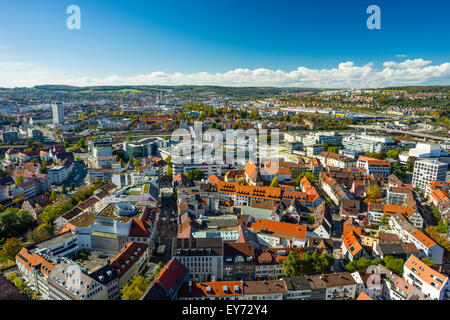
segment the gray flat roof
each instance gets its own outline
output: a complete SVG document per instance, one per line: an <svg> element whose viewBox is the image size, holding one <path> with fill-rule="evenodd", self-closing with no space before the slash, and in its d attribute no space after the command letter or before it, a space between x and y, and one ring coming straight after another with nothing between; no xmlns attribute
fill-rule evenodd
<svg viewBox="0 0 450 320"><path fill-rule="evenodd" d="M72 232L68 232L56 236L49 239L36 244L31 251L34 252L41 249L50 248L55 246L66 241L75 236Z"/></svg>

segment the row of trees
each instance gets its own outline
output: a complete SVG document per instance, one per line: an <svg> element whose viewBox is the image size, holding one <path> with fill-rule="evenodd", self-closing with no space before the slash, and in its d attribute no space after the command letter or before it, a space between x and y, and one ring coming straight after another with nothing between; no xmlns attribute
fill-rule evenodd
<svg viewBox="0 0 450 320"><path fill-rule="evenodd" d="M438 228L439 233L447 233L448 229L448 224L446 219L443 219L441 214L438 208L434 206L432 208L433 217L434 216L438 224L437 230Z"/></svg>
<svg viewBox="0 0 450 320"><path fill-rule="evenodd" d="M318 179L312 172L308 171L299 173L296 169L291 169L291 176L296 182L296 186L299 187L301 179L304 177L306 177L313 185L317 185L319 181L318 180Z"/></svg>
<svg viewBox="0 0 450 320"><path fill-rule="evenodd" d="M323 146L325 151L331 153L335 153L337 154L339 152L340 148L339 146L331 145L331 147L328 143L324 142L323 144L322 142L322 147Z"/></svg>
<svg viewBox="0 0 450 320"><path fill-rule="evenodd" d="M89 186L83 186L77 189L79 190L70 197L68 198L62 198L53 205L46 206L41 214L39 215L40 219L40 224L33 230L29 232L27 236L29 240L33 241L33 242L42 240L49 237L53 234L53 223L56 219L70 210L75 206L87 199L93 195L95 190L99 188L106 183L103 181L96 181L93 185ZM55 198L55 195L52 190L51 198Z"/></svg>
<svg viewBox="0 0 450 320"><path fill-rule="evenodd" d="M324 253L320 254L316 251L312 252L314 253L306 252L302 253L300 258L299 254L293 250L292 250L285 261L283 261L283 270L287 275L291 277L296 276L307 275L321 273L319 274L331 273L331 268L334 262L334 258L332 254L328 254Z"/></svg>
<svg viewBox="0 0 450 320"><path fill-rule="evenodd" d="M22 293L33 299L33 300L36 299L37 295L32 293L31 289L28 287L26 282L24 281L19 277L17 275L15 272L11 272L10 274L9 272L7 279L17 287L20 291Z"/></svg>
<svg viewBox="0 0 450 320"><path fill-rule="evenodd" d="M425 230L428 236L438 243L441 246L445 249L445 253L444 254L446 258L446 259L450 259L450 242L446 234L439 233L438 226L426 226Z"/></svg>
<svg viewBox="0 0 450 320"><path fill-rule="evenodd" d="M136 276L131 283L123 287L121 291L122 294L121 299L124 300L138 300L141 298L145 291L147 289L151 282L150 280L142 276Z"/></svg>
<svg viewBox="0 0 450 320"><path fill-rule="evenodd" d="M198 168L192 171L187 171L186 170L185 175L188 179L192 181L201 180L204 176L204 175Z"/></svg>
<svg viewBox="0 0 450 320"><path fill-rule="evenodd" d="M396 259L391 256L385 256L383 260L379 258L376 258L372 260L368 259L369 258L361 257L360 259L351 261L346 265L346 270L349 272L353 272L361 270L366 270L370 266L374 265L375 266L381 264L399 276L403 276L403 268L405 261L402 259Z"/></svg>

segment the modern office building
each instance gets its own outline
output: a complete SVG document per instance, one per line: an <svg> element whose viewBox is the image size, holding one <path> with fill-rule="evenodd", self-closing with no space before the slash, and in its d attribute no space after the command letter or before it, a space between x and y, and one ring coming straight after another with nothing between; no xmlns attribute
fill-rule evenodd
<svg viewBox="0 0 450 320"><path fill-rule="evenodd" d="M95 147L99 147L103 148L108 147L112 147L113 141L112 143L112 139L110 136L106 136L98 139L88 141L88 152L93 152L93 148Z"/></svg>
<svg viewBox="0 0 450 320"><path fill-rule="evenodd" d="M20 139L17 131L10 131L6 132L1 132L1 136L2 142L7 143L18 142Z"/></svg>
<svg viewBox="0 0 450 320"><path fill-rule="evenodd" d="M139 158L151 156L158 156L158 148L166 147L167 142L160 138L146 138L135 142L123 142L123 148L127 155L129 159L132 158Z"/></svg>
<svg viewBox="0 0 450 320"><path fill-rule="evenodd" d="M202 163L174 163L173 166L173 172L174 176L178 174L186 174L187 171L193 171L197 169L198 169L203 173L204 177L207 177L211 175L222 175L222 165L213 163L214 164Z"/></svg>
<svg viewBox="0 0 450 320"><path fill-rule="evenodd" d="M356 150L368 152L379 152L383 151L384 152L396 149L398 146L392 139L391 137L371 136L366 134L356 135L354 134L346 137L342 140L342 144L345 149Z"/></svg>
<svg viewBox="0 0 450 320"><path fill-rule="evenodd" d="M329 145L340 145L342 141L343 138L339 133L335 132L319 132L317 133L311 133L307 135L302 138L302 142L304 146L307 146L319 144L326 143Z"/></svg>
<svg viewBox="0 0 450 320"><path fill-rule="evenodd" d="M48 174L49 180L51 184L59 185L66 181L69 177L69 173L66 167L62 165L58 166L52 166L52 167L48 169Z"/></svg>
<svg viewBox="0 0 450 320"><path fill-rule="evenodd" d="M310 145L306 147L306 153L307 157L312 157L317 155L324 151L324 148L322 144L317 144L313 145Z"/></svg>
<svg viewBox="0 0 450 320"><path fill-rule="evenodd" d="M433 181L445 181L448 167L448 164L441 162L437 160L426 159L416 160L414 167L413 176L412 182L413 186L417 187L422 190L425 190L427 183L431 183Z"/></svg>
<svg viewBox="0 0 450 320"><path fill-rule="evenodd" d="M402 163L406 163L410 157L414 157L420 159L429 158L433 158L439 160L439 158L448 156L448 153L443 151L440 145L429 144L423 143L418 143L415 147L401 154L400 154L399 158Z"/></svg>

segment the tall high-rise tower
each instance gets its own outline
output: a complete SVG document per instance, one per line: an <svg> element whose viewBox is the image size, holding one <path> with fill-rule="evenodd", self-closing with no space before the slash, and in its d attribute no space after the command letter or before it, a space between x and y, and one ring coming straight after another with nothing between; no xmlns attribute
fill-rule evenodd
<svg viewBox="0 0 450 320"><path fill-rule="evenodd" d="M52 104L53 123L54 124L63 125L64 123L64 108L62 104L58 103L59 104Z"/></svg>

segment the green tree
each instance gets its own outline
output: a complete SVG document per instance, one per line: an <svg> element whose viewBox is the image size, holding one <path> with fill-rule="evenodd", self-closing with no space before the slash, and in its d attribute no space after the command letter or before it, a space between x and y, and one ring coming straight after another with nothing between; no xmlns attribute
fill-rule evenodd
<svg viewBox="0 0 450 320"><path fill-rule="evenodd" d="M272 180L271 185L270 183L270 187L277 187L279 186L278 182L278 178L276 175Z"/></svg>
<svg viewBox="0 0 450 320"><path fill-rule="evenodd" d="M53 202L57 200L58 196L55 190L53 189L51 192L49 199Z"/></svg>
<svg viewBox="0 0 450 320"><path fill-rule="evenodd" d="M139 300L142 296L149 285L150 285L151 281L141 276L136 276L130 284L123 287L121 291L122 295L121 299L124 300Z"/></svg>
<svg viewBox="0 0 450 320"><path fill-rule="evenodd" d="M141 165L141 162L137 159L135 159L133 163L136 169L140 169Z"/></svg>
<svg viewBox="0 0 450 320"><path fill-rule="evenodd" d="M49 238L53 233L53 228L51 224L47 222L48 223L42 223L36 228L28 233L27 238L32 241L36 242Z"/></svg>
<svg viewBox="0 0 450 320"><path fill-rule="evenodd" d="M392 168L392 174L396 175L399 179L403 180L403 181L407 179L406 167L401 165L399 162L394 162Z"/></svg>
<svg viewBox="0 0 450 320"><path fill-rule="evenodd" d="M152 276L151 280L154 280L159 274L164 267L164 264L160 261L157 266Z"/></svg>
<svg viewBox="0 0 450 320"><path fill-rule="evenodd" d="M10 272L7 277L8 280L12 283L14 283L14 281L17 277L17 274L14 272Z"/></svg>
<svg viewBox="0 0 450 320"><path fill-rule="evenodd" d="M185 175L189 180L193 181L197 180L201 180L204 176L204 175L198 168L192 171L187 171L186 170Z"/></svg>
<svg viewBox="0 0 450 320"><path fill-rule="evenodd" d="M62 194L64 195L68 193L68 191L65 185L63 184L61 191Z"/></svg>
<svg viewBox="0 0 450 320"><path fill-rule="evenodd" d="M17 187L19 185L20 185L24 183L24 179L23 175L19 175L16 179L15 183Z"/></svg>
<svg viewBox="0 0 450 320"><path fill-rule="evenodd" d="M298 254L292 250L289 254L287 258L283 262L283 269L284 273L288 275L289 277L293 277L303 275L301 272L301 261Z"/></svg>
<svg viewBox="0 0 450 320"><path fill-rule="evenodd" d="M382 215L380 218L380 225L387 225L389 221L387 216L386 215Z"/></svg>
<svg viewBox="0 0 450 320"><path fill-rule="evenodd" d="M336 155L339 151L341 149L337 146L331 146L327 148L327 152L332 153L336 153Z"/></svg>
<svg viewBox="0 0 450 320"><path fill-rule="evenodd" d="M385 256L384 259L384 263L386 268L390 270L399 276L402 276L403 274L403 268L405 261L402 259L396 259L391 256Z"/></svg>
<svg viewBox="0 0 450 320"><path fill-rule="evenodd" d="M41 165L40 172L42 173L46 173L48 172L47 167L47 163L44 159L41 163Z"/></svg>
<svg viewBox="0 0 450 320"><path fill-rule="evenodd" d="M361 270L366 270L369 266L373 265L377 265L382 263L382 259L376 258L372 260L370 260L364 257L359 258L361 259L350 261L345 267L348 272L353 272Z"/></svg>
<svg viewBox="0 0 450 320"><path fill-rule="evenodd" d="M424 258L421 258L422 263L423 262L428 266L433 266L435 264L433 260L427 257L422 257Z"/></svg>
<svg viewBox="0 0 450 320"><path fill-rule="evenodd" d="M21 278L17 277L16 277L13 282L16 287L22 292L23 292L24 294L26 287L27 289L26 284Z"/></svg>
<svg viewBox="0 0 450 320"><path fill-rule="evenodd" d="M300 266L300 272L302 275L314 273L315 269L315 261L317 258L317 251L312 254L308 252L304 252L302 255Z"/></svg>
<svg viewBox="0 0 450 320"><path fill-rule="evenodd" d="M375 202L382 197L382 192L380 188L377 184L374 184L369 187L367 192L367 196L365 200L366 203L373 202Z"/></svg>
<svg viewBox="0 0 450 320"><path fill-rule="evenodd" d="M302 178L306 177L313 185L317 185L318 181L318 179L312 172L308 171L307 172L303 172L299 174L296 180L297 186L300 185L300 182Z"/></svg>
<svg viewBox="0 0 450 320"><path fill-rule="evenodd" d="M396 148L395 150L390 150L386 152L386 156L387 158L398 159L400 152L400 148Z"/></svg>
<svg viewBox="0 0 450 320"><path fill-rule="evenodd" d="M408 170L408 171L412 172L414 168L415 162L417 159L417 157L409 157L407 161L406 166Z"/></svg>
<svg viewBox="0 0 450 320"><path fill-rule="evenodd" d="M438 222L438 230L440 233L444 233L447 234L448 228L448 224L445 220L441 218Z"/></svg>
<svg viewBox="0 0 450 320"><path fill-rule="evenodd" d="M331 272L331 269L334 263L334 256L331 254L322 253L316 263L316 271L322 274L326 274Z"/></svg>
<svg viewBox="0 0 450 320"><path fill-rule="evenodd" d="M8 238L21 236L25 232L29 229L35 226L35 221L29 212L25 210L20 210L16 208L10 207L0 213L0 238Z"/></svg>
<svg viewBox="0 0 450 320"><path fill-rule="evenodd" d="M125 140L126 142L127 140L127 142L132 140L132 137L129 135L128 135Z"/></svg>
<svg viewBox="0 0 450 320"><path fill-rule="evenodd" d="M2 250L0 252L0 256L9 260L14 260L19 251L21 250L23 246L22 242L18 239L14 237L7 239L3 246Z"/></svg>
<svg viewBox="0 0 450 320"><path fill-rule="evenodd" d="M168 167L166 175L167 177L172 178L173 176L173 168L171 165L169 166Z"/></svg>

